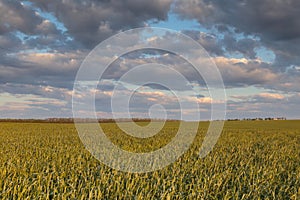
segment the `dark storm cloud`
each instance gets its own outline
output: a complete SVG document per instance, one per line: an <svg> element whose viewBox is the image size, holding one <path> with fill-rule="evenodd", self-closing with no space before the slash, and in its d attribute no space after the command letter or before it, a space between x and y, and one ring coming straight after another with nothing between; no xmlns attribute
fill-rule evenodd
<svg viewBox="0 0 300 200"><path fill-rule="evenodd" d="M0 33L1 35L12 31L16 31L17 30L30 35L35 33L37 25L38 25L42 22L42 18L36 14L33 10L26 6L23 6L20 1L1 0L0 3Z"/></svg>
<svg viewBox="0 0 300 200"><path fill-rule="evenodd" d="M4 33L6 34L1 34L0 39L0 56L4 54L5 53L9 53L13 52L13 51L18 49L22 45L22 41L17 37L13 34L9 33Z"/></svg>
<svg viewBox="0 0 300 200"><path fill-rule="evenodd" d="M202 24L209 27L214 26L219 27L219 30L228 32L228 28L233 27L236 33L242 33L259 36L261 39L262 44L273 50L276 55L276 62L278 67L282 67L293 64L300 64L300 60L298 54L300 51L300 1L296 0L283 1L265 0L247 0L239 1L231 0L227 1L209 0L201 0L197 1L191 0L185 1L176 1L176 5L174 7L175 12L179 13L184 18L188 18L197 19Z"/></svg>
<svg viewBox="0 0 300 200"><path fill-rule="evenodd" d="M6 56L4 59L4 55L8 53L11 54L20 51L31 51L48 50L64 51L69 48L65 47L68 46L73 49L78 46L76 41L70 42L68 39L69 35L68 35L58 28L56 24L52 21L43 17L40 12L40 9L36 7L28 1L25 3L18 1L0 0L0 53L2 57L1 61L9 59ZM48 16L52 15L48 13Z"/></svg>
<svg viewBox="0 0 300 200"><path fill-rule="evenodd" d="M28 1L25 3L18 1L0 0L0 9L0 83L19 83L39 85L48 85L56 87L64 87L71 88L76 72L84 58L88 52L84 47L90 48L115 33L122 30L143 25L143 23L149 19L156 19L161 20L166 18L171 2L170 0L157 0L153 2L148 1L144 2L132 0L124 1L60 1ZM67 28L65 32L56 26L55 20L51 20L44 18L41 12L47 13L60 21Z"/></svg>
<svg viewBox="0 0 300 200"><path fill-rule="evenodd" d="M253 59L257 58L255 50L255 48L260 46L260 43L256 40L252 38L246 38L246 37L239 39L238 40L234 34L230 34L227 32L225 32L223 37L222 38L218 38L217 36L213 34L209 34L202 32L191 30L186 30L181 32L189 36L201 44L210 55L215 56L224 56L225 52L228 54L232 53L232 54L236 53L241 54L246 58ZM229 31L229 29L226 30Z"/></svg>
<svg viewBox="0 0 300 200"><path fill-rule="evenodd" d="M205 49L207 51L212 55L217 55L217 56L225 54L224 53L224 49L223 51L222 46L216 37L217 36L212 35L197 31L190 30L186 30L181 32L189 36L193 39L200 43Z"/></svg>
<svg viewBox="0 0 300 200"><path fill-rule="evenodd" d="M93 0L87 1L72 0L68 1L55 0L51 1L42 1L32 0L36 6L40 7L43 11L56 13L55 15L66 27L71 35L77 40L83 43L87 47L93 47L104 39L121 30L125 30L130 28L143 26L144 22L150 19L156 19L161 20L166 19L170 6L171 0L140 1L136 0L132 0L120 1L116 0L108 1L97 1Z"/></svg>
<svg viewBox="0 0 300 200"><path fill-rule="evenodd" d="M177 1L177 5L175 7L175 11L181 13L183 17L187 17L196 18L200 23L208 25L223 24L235 27L239 31L249 34L257 33L267 37L273 40L288 40L298 38L300 37L300 22L299 18L300 2L297 0L282 1L266 0L245 0L241 1L231 0L226 1L212 0L201 0L197 1L191 0L186 1Z"/></svg>
<svg viewBox="0 0 300 200"><path fill-rule="evenodd" d="M226 52L233 53L240 53L245 57L251 59L255 59L256 57L256 55L255 48L259 46L259 44L256 40L248 38L245 38L238 40L234 37L232 35L226 34L221 42L220 42L224 47L226 51Z"/></svg>
<svg viewBox="0 0 300 200"><path fill-rule="evenodd" d="M141 1L133 0L120 1L116 0L108 1L94 1L96 0L82 1L75 0L67 1L37 1L33 0L24 2L18 1L0 0L0 27L1 39L9 34L19 34L23 39L23 44L20 50L35 49L39 50L50 49L54 49L60 52L66 50L66 46L73 48L72 49L85 47L90 49L103 40L120 31L136 27L144 26L147 20L153 19L160 20L166 19L172 0ZM60 21L62 26L66 27L65 31L58 27L55 21L57 19L58 24ZM7 50L13 50L4 44L0 48ZM46 13L48 17L52 16L50 20L45 18ZM70 42L71 38L75 39Z"/></svg>

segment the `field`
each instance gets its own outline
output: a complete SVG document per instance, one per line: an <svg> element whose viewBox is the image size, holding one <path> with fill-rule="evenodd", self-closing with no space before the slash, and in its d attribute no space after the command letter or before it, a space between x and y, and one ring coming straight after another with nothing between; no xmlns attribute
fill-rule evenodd
<svg viewBox="0 0 300 200"><path fill-rule="evenodd" d="M197 135L189 151L184 154L178 161L159 171L141 174L116 171L106 166L93 157L84 147L80 140L73 124L35 123L0 123L0 166L0 199L7 199L295 199L300 199L300 121L234 121L226 122L223 132L214 149L209 155L202 159L198 157L200 147L209 122L201 122ZM136 139L124 134L112 123L106 123L101 125L109 137L115 144L128 151L145 152L160 148L169 142L175 133L179 122L168 122L160 133L152 138L144 139Z"/></svg>

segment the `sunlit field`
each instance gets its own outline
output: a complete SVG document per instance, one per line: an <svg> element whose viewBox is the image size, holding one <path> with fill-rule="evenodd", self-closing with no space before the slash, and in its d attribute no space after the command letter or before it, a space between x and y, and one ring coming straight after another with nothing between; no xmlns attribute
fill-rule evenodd
<svg viewBox="0 0 300 200"><path fill-rule="evenodd" d="M0 162L1 166L0 175L0 199L7 199L295 199L300 199L300 121L234 121L226 123L222 134L212 152L202 159L198 157L202 141L207 129L208 122L201 122L198 133L189 151L184 154L178 161L159 171L141 174L120 172L106 166L93 157L84 147L80 140L76 130L74 124L46 123L0 123ZM160 148L168 143L176 133L179 122L167 122L163 130L154 137L146 139L133 138L125 134L113 123L105 123L101 125L112 142L127 151L142 152L148 152Z"/></svg>

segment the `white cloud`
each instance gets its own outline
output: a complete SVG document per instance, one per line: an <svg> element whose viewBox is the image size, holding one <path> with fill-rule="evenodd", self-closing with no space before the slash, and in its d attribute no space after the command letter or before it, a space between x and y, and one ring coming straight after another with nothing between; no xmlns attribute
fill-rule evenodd
<svg viewBox="0 0 300 200"><path fill-rule="evenodd" d="M283 99L286 97L284 95L275 93L260 93L258 96L269 99Z"/></svg>

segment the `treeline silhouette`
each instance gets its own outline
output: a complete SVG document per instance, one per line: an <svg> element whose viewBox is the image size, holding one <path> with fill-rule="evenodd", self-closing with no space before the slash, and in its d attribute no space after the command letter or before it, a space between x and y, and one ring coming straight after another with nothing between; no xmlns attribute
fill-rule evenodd
<svg viewBox="0 0 300 200"><path fill-rule="evenodd" d="M46 119L0 119L0 122L10 122L29 123L76 123L96 123L94 122L102 123L106 123L125 122L133 121L136 122L148 122L155 121L159 122L164 121L179 121L181 120L169 119L166 120L162 119L157 119L141 118L125 119L127 118L115 119L97 119L97 120L89 118L75 118L77 119L71 118L48 118Z"/></svg>
<svg viewBox="0 0 300 200"><path fill-rule="evenodd" d="M170 119L164 120L165 119L160 119L140 118L136 118L130 119L126 118L116 119L101 119L81 118L75 118L77 119L71 118L48 118L46 119L0 119L0 122L10 122L31 123L80 123L94 123L96 122L101 123L105 123L126 122L132 121L137 122L160 122L164 121L173 122L178 122L183 120ZM225 121L260 121L281 120L286 120L286 118L284 117L273 118L271 117L268 117L264 118L249 118L237 119L239 118L233 119L228 119Z"/></svg>
<svg viewBox="0 0 300 200"><path fill-rule="evenodd" d="M226 121L263 121L278 120L287 120L286 117L267 117L265 118L251 118L235 119L229 119Z"/></svg>

